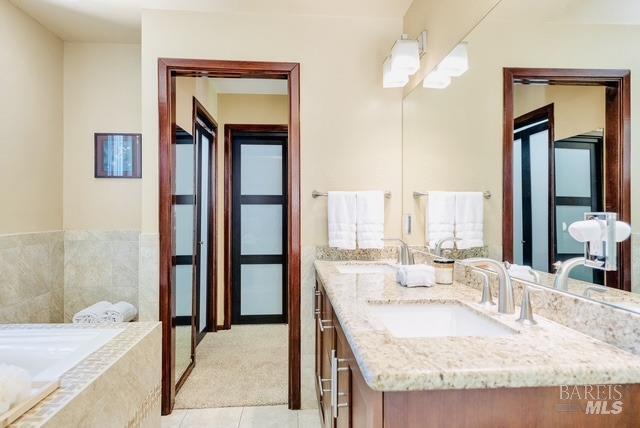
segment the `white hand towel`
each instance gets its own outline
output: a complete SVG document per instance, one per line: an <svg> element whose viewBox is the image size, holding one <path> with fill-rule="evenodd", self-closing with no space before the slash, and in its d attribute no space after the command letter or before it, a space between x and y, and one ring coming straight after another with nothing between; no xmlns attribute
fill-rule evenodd
<svg viewBox="0 0 640 428"><path fill-rule="evenodd" d="M120 301L112 305L107 309L106 308L105 314L101 317L101 321L106 322L115 322L119 323L132 321L137 315L137 310L135 306L129 303L124 301Z"/></svg>
<svg viewBox="0 0 640 428"><path fill-rule="evenodd" d="M425 216L428 220L428 226L426 230L426 240L431 248L435 248L437 242L441 239L454 236L455 202L455 193L451 192L429 192L428 202L425 207L427 211ZM453 242L445 242L441 248L453 248Z"/></svg>
<svg viewBox="0 0 640 428"><path fill-rule="evenodd" d="M356 248L356 192L328 192L328 224L329 246L341 249L347 249L352 250Z"/></svg>
<svg viewBox="0 0 640 428"><path fill-rule="evenodd" d="M434 285L435 281L435 270L432 265L418 264L416 265L403 265L398 267L396 279L402 286L409 287L423 286L430 287Z"/></svg>
<svg viewBox="0 0 640 428"><path fill-rule="evenodd" d="M356 193L356 205L357 207L356 222L358 248L369 249L371 248L380 249L384 247L384 191L361 191Z"/></svg>
<svg viewBox="0 0 640 428"><path fill-rule="evenodd" d="M73 316L73 323L87 323L92 324L101 322L101 317L103 317L107 309L111 307L111 303L107 301L100 301L80 311Z"/></svg>
<svg viewBox="0 0 640 428"><path fill-rule="evenodd" d="M31 393L32 382L31 377L28 371L18 366L6 364L0 364L0 415L8 411L14 405L28 399Z"/></svg>
<svg viewBox="0 0 640 428"><path fill-rule="evenodd" d="M483 234L484 225L483 222L483 196L482 192L456 192L455 197L455 237L460 239L456 244L457 248L462 249L466 249L480 247L484 247Z"/></svg>

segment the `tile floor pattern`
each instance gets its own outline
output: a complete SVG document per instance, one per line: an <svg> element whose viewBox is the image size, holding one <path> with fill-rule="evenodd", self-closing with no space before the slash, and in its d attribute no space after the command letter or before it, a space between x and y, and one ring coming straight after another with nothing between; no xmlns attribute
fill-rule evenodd
<svg viewBox="0 0 640 428"><path fill-rule="evenodd" d="M162 428L321 428L319 415L317 409L290 411L286 405L278 406L238 407L191 409L174 410L171 415L162 417Z"/></svg>

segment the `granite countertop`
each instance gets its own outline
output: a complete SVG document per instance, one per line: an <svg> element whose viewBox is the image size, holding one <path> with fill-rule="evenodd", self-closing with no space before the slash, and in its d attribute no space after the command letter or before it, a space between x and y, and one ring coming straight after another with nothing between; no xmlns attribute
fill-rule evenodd
<svg viewBox="0 0 640 428"><path fill-rule="evenodd" d="M488 308L478 304L480 292L461 283L414 288L405 288L396 283L394 274L341 274L335 267L345 262L315 261L315 268L365 379L372 389L380 391L394 391L554 386L563 385L640 383L640 357L534 314L537 325L523 325L515 321L519 313L519 306L514 314L499 314L495 306ZM469 308L515 331L511 335L488 337L469 336L449 337L403 338L392 336L371 311L372 305L383 303L453 302Z"/></svg>

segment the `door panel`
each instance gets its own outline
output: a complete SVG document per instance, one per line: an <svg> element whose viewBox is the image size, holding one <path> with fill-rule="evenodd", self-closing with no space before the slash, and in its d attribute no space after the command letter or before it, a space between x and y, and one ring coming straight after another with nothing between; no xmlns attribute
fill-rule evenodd
<svg viewBox="0 0 640 428"><path fill-rule="evenodd" d="M233 324L256 323L287 323L287 318L287 217L287 199L286 162L287 134L283 132L245 132L233 131L231 135L232 155L232 279L233 286L232 319Z"/></svg>

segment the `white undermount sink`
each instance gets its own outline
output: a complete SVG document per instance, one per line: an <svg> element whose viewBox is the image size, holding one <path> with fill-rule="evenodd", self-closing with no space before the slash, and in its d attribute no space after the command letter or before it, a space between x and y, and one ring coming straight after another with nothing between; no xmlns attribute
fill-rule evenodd
<svg viewBox="0 0 640 428"><path fill-rule="evenodd" d="M364 274L387 273L391 273L396 271L392 266L388 265L378 264L346 264L344 265L338 265L337 270L342 274Z"/></svg>
<svg viewBox="0 0 640 428"><path fill-rule="evenodd" d="M455 302L443 303L415 303L369 304L370 314L376 320L382 323L393 336L406 338L414 337L476 336L489 337L503 336L515 334L516 331L473 310Z"/></svg>

